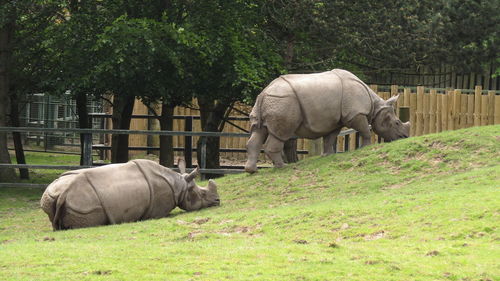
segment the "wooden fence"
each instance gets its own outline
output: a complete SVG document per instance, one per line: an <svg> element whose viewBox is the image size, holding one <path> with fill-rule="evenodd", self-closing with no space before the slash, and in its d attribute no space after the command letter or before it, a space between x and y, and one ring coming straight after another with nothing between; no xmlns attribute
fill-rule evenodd
<svg viewBox="0 0 500 281"><path fill-rule="evenodd" d="M370 87L385 100L400 93L396 112L399 113L399 107L410 107L411 136L416 136L448 130L453 130L475 126L500 124L500 91L485 91L479 86L474 90L416 87L383 86L371 85ZM247 138L239 138L221 137L221 149L236 149L245 150ZM144 136L137 135L130 138L130 146L158 146L159 141L157 137L152 137L148 139ZM225 125L223 132L232 133L241 133L243 129L249 130L249 120L237 120ZM159 131L159 123L155 120L138 120L132 122L131 129L140 130L150 129ZM246 117L251 110L251 106L237 103L229 116L234 117ZM188 116L199 116L195 100L192 108L176 107L173 115ZM230 160L241 161L247 158L244 152L222 152L221 158ZM309 151L314 146L318 147L314 142L306 139L298 139L297 150ZM134 109L134 114L148 114L147 108L138 101ZM185 128L184 119L176 119L174 123L173 131L181 131ZM174 147L184 147L184 138L180 136L174 136ZM193 124L193 131L201 131L200 119L194 119ZM337 146L341 152L345 142L344 137L339 137ZM355 138L349 138L349 149L355 149ZM199 137L193 137L193 144L197 141ZM372 142L376 141L377 136L373 135ZM307 155L299 155L300 160ZM264 155L261 155L261 160L265 159Z"/></svg>

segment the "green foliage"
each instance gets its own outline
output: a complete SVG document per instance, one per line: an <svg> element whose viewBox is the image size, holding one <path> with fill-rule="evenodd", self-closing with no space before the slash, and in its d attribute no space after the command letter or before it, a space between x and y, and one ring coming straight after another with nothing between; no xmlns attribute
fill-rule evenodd
<svg viewBox="0 0 500 281"><path fill-rule="evenodd" d="M168 94L174 93L173 89L180 91L179 83L181 82L183 70L182 68L183 48L188 49L192 45L196 45L197 37L187 33L181 28L177 28L173 23L159 22L153 19L141 18L137 19L120 16L99 35L95 50L99 57L99 61L93 73L98 88L123 95L133 95L141 97L164 97L168 99Z"/></svg>
<svg viewBox="0 0 500 281"><path fill-rule="evenodd" d="M267 169L253 175L244 174L228 176L217 180L222 201L222 206L189 213L176 210L167 218L135 223L57 232L52 232L48 218L38 207L41 190L3 188L0 192L0 260L3 278L19 280L78 280L87 279L138 280L177 280L182 279L205 280L277 280L281 279L326 280L494 280L500 273L497 263L500 254L498 220L500 169L499 125L447 132L401 140L387 144L377 144L356 151L324 157L313 157L281 169Z"/></svg>

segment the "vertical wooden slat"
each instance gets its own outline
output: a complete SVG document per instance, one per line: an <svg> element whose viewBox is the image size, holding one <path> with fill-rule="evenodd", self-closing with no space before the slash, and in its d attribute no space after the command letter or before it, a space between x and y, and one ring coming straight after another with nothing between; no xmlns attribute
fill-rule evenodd
<svg viewBox="0 0 500 281"><path fill-rule="evenodd" d="M444 96L445 95L437 94L436 97L436 132L440 132L443 131L442 121L442 117L443 101L442 96Z"/></svg>
<svg viewBox="0 0 500 281"><path fill-rule="evenodd" d="M418 86L417 89L416 100L416 125L415 136L419 136L423 134L423 109L424 91L424 87L422 86Z"/></svg>
<svg viewBox="0 0 500 281"><path fill-rule="evenodd" d="M417 106L417 97L416 93L412 93L411 95L410 93L410 121L411 125L410 134L411 136L415 136L416 134L417 120L416 116Z"/></svg>
<svg viewBox="0 0 500 281"><path fill-rule="evenodd" d="M410 99L411 89L409 88L404 88L404 92L403 94L404 98L403 102L403 106L408 107L410 107Z"/></svg>
<svg viewBox="0 0 500 281"><path fill-rule="evenodd" d="M390 89L391 94L391 98L393 96L396 96L398 93L398 85L391 85L391 91Z"/></svg>
<svg viewBox="0 0 500 281"><path fill-rule="evenodd" d="M482 88L481 86L477 86L475 87L474 102L474 115L473 113L474 119L474 126L480 126L481 124L481 98Z"/></svg>
<svg viewBox="0 0 500 281"><path fill-rule="evenodd" d="M437 93L436 89L432 89L430 90L429 99L429 133L436 133L436 115L437 97Z"/></svg>
<svg viewBox="0 0 500 281"><path fill-rule="evenodd" d="M423 105L422 109L423 113L423 119L424 123L423 130L423 134L429 134L430 128L430 94L428 93L424 93L423 96Z"/></svg>
<svg viewBox="0 0 500 281"><path fill-rule="evenodd" d="M472 127L474 124L474 100L475 96L471 94L468 94L467 97L467 122L466 127Z"/></svg>
<svg viewBox="0 0 500 281"><path fill-rule="evenodd" d="M494 123L494 112L495 102L494 104L495 95L494 91L489 91L488 94L488 113L487 111L488 117L488 125L493 125Z"/></svg>
<svg viewBox="0 0 500 281"><path fill-rule="evenodd" d="M454 125L454 129L460 129L460 119L461 99L461 93L460 89L455 89L453 93L453 105L452 116Z"/></svg>
<svg viewBox="0 0 500 281"><path fill-rule="evenodd" d="M468 101L466 92L460 95L461 104L460 105L459 114L459 118L460 128L466 128L467 126L467 121L466 117L467 113L467 101Z"/></svg>
<svg viewBox="0 0 500 281"><path fill-rule="evenodd" d="M447 117L448 125L447 129L449 130L453 130L455 129L453 115L453 108L454 104L453 99L453 93L454 93L451 89L447 94Z"/></svg>
<svg viewBox="0 0 500 281"><path fill-rule="evenodd" d="M488 102L489 98L488 95L481 95L481 114L480 112L481 118L481 126L488 125Z"/></svg>
<svg viewBox="0 0 500 281"><path fill-rule="evenodd" d="M497 95L493 98L495 99L494 104L495 102L495 106L494 111L495 109L494 116L494 124L500 124L500 95Z"/></svg>

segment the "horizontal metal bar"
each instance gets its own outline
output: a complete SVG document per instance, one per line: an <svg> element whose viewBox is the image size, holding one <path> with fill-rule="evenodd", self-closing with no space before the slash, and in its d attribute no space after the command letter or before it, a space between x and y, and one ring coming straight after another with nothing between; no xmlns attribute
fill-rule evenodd
<svg viewBox="0 0 500 281"><path fill-rule="evenodd" d="M154 151L158 151L161 149L158 147L134 146L130 146L129 145L128 150L137 151L145 151L149 150ZM226 148L220 148L219 151L222 152L227 152L244 153L248 151L246 149ZM95 150L110 150L112 146L106 145L94 145L91 147ZM174 151L183 151L186 149L183 147L173 147ZM299 154L308 154L308 150L297 150L298 155ZM196 152L197 151L197 147L193 147L191 151ZM261 150L262 153L265 150Z"/></svg>
<svg viewBox="0 0 500 281"><path fill-rule="evenodd" d="M196 132L174 131L159 131L137 130L119 130L97 129L85 129L69 128L65 129L59 128L42 128L20 127L0 127L0 132L70 132L83 134L87 133L98 134L125 134L127 135L132 134L155 135L178 136L196 136L219 137L248 137L251 135L247 133L236 133L214 132Z"/></svg>
<svg viewBox="0 0 500 281"><path fill-rule="evenodd" d="M236 133L214 132L197 132L175 131L160 131L138 130L119 130L97 129L87 129L69 128L65 129L59 128L43 128L21 127L0 127L0 132L70 132L83 134L87 133L104 134L133 134L156 135L179 136L197 136L220 137L248 137L252 134L246 133ZM343 136L357 132L353 129L349 129L340 132L339 136Z"/></svg>
<svg viewBox="0 0 500 281"><path fill-rule="evenodd" d="M75 170L87 168L91 168L94 166L86 166L66 165L49 165L29 164L0 164L0 168L19 168L40 169L47 169L68 170Z"/></svg>
<svg viewBox="0 0 500 281"><path fill-rule="evenodd" d="M0 187L11 187L36 188L45 188L49 185L47 184L42 184L24 183L0 183Z"/></svg>
<svg viewBox="0 0 500 281"><path fill-rule="evenodd" d="M132 119L158 119L159 117L154 115L142 114L136 114L131 116ZM173 119L177 119L184 120L182 119L192 118L195 120L199 120L201 116L181 115L173 115L172 117ZM88 116L95 118L111 118L113 114L97 113L92 113ZM228 120L238 120L245 121L249 120L249 117L237 117L235 116L231 117L231 116L226 119Z"/></svg>

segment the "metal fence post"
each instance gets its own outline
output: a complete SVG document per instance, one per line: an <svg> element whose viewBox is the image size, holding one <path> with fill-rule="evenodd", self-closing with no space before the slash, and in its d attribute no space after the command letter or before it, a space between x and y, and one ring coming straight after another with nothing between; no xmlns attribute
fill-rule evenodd
<svg viewBox="0 0 500 281"><path fill-rule="evenodd" d="M192 167L192 136L185 136L184 141L184 157L186 164L187 169ZM185 119L185 124L184 131L189 132L191 132L193 128L193 117L191 116L186 116Z"/></svg>
<svg viewBox="0 0 500 281"><path fill-rule="evenodd" d="M84 141L83 146L83 165L88 166L92 166L93 163L92 158L92 134L90 133L84 133L83 136Z"/></svg>
<svg viewBox="0 0 500 281"><path fill-rule="evenodd" d="M206 167L206 145L207 139L206 137L202 137L201 140L201 154L199 166L203 171ZM201 179L204 180L205 178L205 174L203 173L201 173Z"/></svg>

